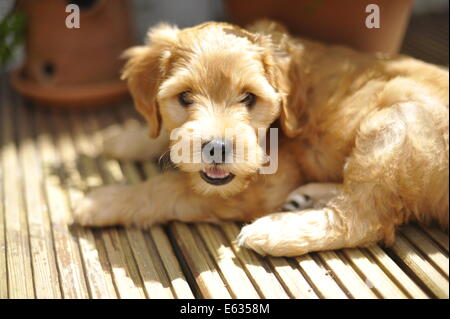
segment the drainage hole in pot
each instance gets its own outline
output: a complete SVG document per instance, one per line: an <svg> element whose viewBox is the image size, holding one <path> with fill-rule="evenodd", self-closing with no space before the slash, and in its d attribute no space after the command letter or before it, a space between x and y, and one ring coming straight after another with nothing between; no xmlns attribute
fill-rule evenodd
<svg viewBox="0 0 450 319"><path fill-rule="evenodd" d="M67 2L70 4L74 4L78 6L80 9L81 10L87 10L93 7L98 1L99 0L68 0Z"/></svg>
<svg viewBox="0 0 450 319"><path fill-rule="evenodd" d="M54 65L52 63L48 62L47 62L43 64L42 71L45 76L49 78L50 78L54 75L55 69Z"/></svg>

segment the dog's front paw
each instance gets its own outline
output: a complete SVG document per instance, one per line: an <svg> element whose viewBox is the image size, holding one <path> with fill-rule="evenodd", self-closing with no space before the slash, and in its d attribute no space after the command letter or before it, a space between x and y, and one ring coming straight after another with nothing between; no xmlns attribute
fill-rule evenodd
<svg viewBox="0 0 450 319"><path fill-rule="evenodd" d="M267 242L269 236L268 232L262 229L261 225L258 225L256 221L255 223L244 226L241 230L237 238L238 245L244 247L252 249L262 255L266 255L264 248Z"/></svg>
<svg viewBox="0 0 450 319"><path fill-rule="evenodd" d="M72 222L85 226L108 226L120 223L124 216L123 216L126 212L126 208L124 204L127 200L125 195L129 186L121 185L111 185L96 189L89 193L75 206Z"/></svg>
<svg viewBox="0 0 450 319"><path fill-rule="evenodd" d="M296 212L275 213L258 219L253 223L242 228L237 240L239 245L252 249L262 255L285 256L298 256L309 252L331 248L332 249L337 247L333 245L341 245L339 238L340 235L336 234L330 221L330 216L333 212L328 209L323 209L319 210L308 210Z"/></svg>
<svg viewBox="0 0 450 319"><path fill-rule="evenodd" d="M307 241L303 240L302 235L295 226L296 225L288 224L292 213L276 213L258 219L253 223L243 227L237 239L238 245L252 249L262 255L283 256L287 256L300 255L308 252Z"/></svg>

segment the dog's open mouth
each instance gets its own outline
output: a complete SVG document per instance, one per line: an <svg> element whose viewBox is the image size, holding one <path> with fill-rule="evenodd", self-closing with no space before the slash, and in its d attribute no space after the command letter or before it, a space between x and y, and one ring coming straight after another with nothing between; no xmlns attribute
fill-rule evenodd
<svg viewBox="0 0 450 319"><path fill-rule="evenodd" d="M235 176L235 175L223 169L216 167L211 167L209 168L204 168L201 172L200 170L200 175L204 181L205 180L208 183L214 185L223 185L229 183Z"/></svg>

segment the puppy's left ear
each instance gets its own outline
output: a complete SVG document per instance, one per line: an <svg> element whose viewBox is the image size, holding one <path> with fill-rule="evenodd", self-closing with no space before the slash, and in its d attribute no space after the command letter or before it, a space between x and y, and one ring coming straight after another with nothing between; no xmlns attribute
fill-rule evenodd
<svg viewBox="0 0 450 319"><path fill-rule="evenodd" d="M297 57L295 53L291 53L287 59L286 57L280 58L284 61L278 63L275 67L275 73L277 73L278 80L277 82L279 87L275 86L281 95L280 112L279 120L284 133L289 137L294 137L300 134L307 120L306 105L306 88L305 77L301 74L299 66L297 65L299 57Z"/></svg>
<svg viewBox="0 0 450 319"><path fill-rule="evenodd" d="M268 80L271 84L281 95L279 120L284 133L289 137L295 137L301 132L306 120L306 77L302 74L300 66L303 51L301 45L293 43L285 28L278 23L268 20L263 20L256 23L249 28L256 33L261 35L260 40L260 44L266 48L263 58L263 62Z"/></svg>
<svg viewBox="0 0 450 319"><path fill-rule="evenodd" d="M121 78L127 80L129 89L134 101L136 108L146 119L149 125L149 134L151 138L155 138L159 135L161 128L161 118L156 97L161 80L164 75L167 71L172 49L176 43L179 30L178 28L165 24L161 24L151 29L148 34L147 45L133 47L125 51L123 56L128 59L123 70Z"/></svg>

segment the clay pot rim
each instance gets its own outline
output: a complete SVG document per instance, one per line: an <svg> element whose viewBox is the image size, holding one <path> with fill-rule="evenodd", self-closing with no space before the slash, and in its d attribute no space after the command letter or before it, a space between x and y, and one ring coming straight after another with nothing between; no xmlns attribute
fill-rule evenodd
<svg viewBox="0 0 450 319"><path fill-rule="evenodd" d="M129 97L129 92L126 83L120 80L113 80L95 83L69 86L46 86L26 79L22 76L24 67L20 67L11 73L10 81L17 92L37 102L52 106L63 107L82 107L110 103L121 98Z"/></svg>

